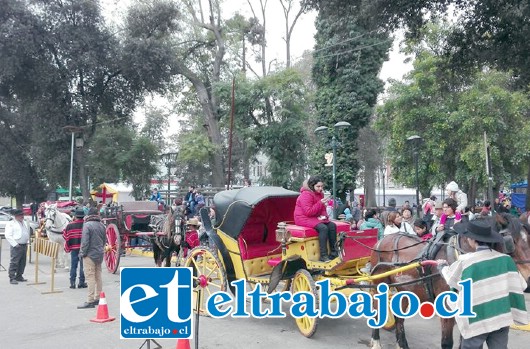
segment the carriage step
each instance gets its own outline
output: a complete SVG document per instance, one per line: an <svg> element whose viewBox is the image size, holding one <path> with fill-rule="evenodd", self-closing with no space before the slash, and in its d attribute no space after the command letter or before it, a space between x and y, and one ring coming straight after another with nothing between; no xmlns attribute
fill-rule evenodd
<svg viewBox="0 0 530 349"><path fill-rule="evenodd" d="M280 257L274 257L276 258L272 258L268 260L267 259L267 264L268 264L273 267L277 265L281 262L282 258Z"/></svg>

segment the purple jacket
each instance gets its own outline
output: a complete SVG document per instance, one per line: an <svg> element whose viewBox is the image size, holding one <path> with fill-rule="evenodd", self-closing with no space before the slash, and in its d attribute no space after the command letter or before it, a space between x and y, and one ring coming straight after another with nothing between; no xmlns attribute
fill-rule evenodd
<svg viewBox="0 0 530 349"><path fill-rule="evenodd" d="M321 201L324 197L323 193L318 193L311 190L305 185L300 190L301 193L297 199L294 214L294 220L296 225L313 228L320 223L324 222L328 222L328 219L322 220L317 219L320 216L327 216L325 205Z"/></svg>

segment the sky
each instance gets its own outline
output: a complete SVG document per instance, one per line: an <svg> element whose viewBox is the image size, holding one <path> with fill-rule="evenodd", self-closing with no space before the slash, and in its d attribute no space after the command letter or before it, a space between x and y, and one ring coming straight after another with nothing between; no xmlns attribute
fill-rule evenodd
<svg viewBox="0 0 530 349"><path fill-rule="evenodd" d="M285 45L284 36L285 26L283 10L279 0L268 0L266 14L267 23L266 28L266 38L268 43L267 52L266 51L268 61L275 59L281 62L285 62ZM314 38L316 31L314 23L316 16L316 11L302 15L298 20L292 35L291 44L291 56L294 63L303 56L304 51L313 49L315 43ZM400 80L404 74L412 69L412 63L403 63L407 57L403 54L399 52L399 40L395 40L391 51L389 55L389 61L385 62L380 73L380 78L385 82L390 79ZM126 9L132 1L130 0L100 0L103 7L103 13L107 20L114 22L124 14ZM248 4L247 0L226 0L222 9L223 14L227 17L236 12L249 17L252 13ZM254 8L259 19L261 20L261 11L259 5L259 0L252 0ZM164 102L159 98L155 98L153 104L161 104ZM261 71L258 63L253 63L254 70ZM399 33L395 37L402 37ZM170 134L176 131L171 129Z"/></svg>

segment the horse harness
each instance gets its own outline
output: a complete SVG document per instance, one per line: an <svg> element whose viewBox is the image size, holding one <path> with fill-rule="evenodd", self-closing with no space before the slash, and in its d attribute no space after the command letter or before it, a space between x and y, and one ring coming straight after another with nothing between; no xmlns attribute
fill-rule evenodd
<svg viewBox="0 0 530 349"><path fill-rule="evenodd" d="M455 231L447 231L435 235L434 239L428 240L426 245L418 254L415 258L408 262L404 263L399 260L399 251L408 249L424 242L417 237L410 234L397 233L399 236L394 241L393 249L389 251L378 250L379 242L374 249L378 254L378 262L376 266L382 264L389 264L396 266L405 265L415 261L431 260L435 259L439 251L445 246L447 258L450 263L456 261L457 257L455 249L455 242L451 242L457 237ZM419 278L415 280L402 283L397 283L389 285L389 287L398 286L421 282L423 283L429 300L433 302L435 298L434 292L433 277L439 276L439 273L433 271L431 266L417 267ZM417 242L406 247L398 248L399 240L405 236L413 239ZM379 262L381 252L393 252L393 259L391 263ZM374 267L372 271L376 269Z"/></svg>

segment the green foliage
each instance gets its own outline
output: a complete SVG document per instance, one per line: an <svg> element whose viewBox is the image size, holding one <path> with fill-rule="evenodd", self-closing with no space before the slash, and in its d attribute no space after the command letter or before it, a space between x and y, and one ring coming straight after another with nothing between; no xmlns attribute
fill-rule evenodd
<svg viewBox="0 0 530 349"><path fill-rule="evenodd" d="M286 69L257 80L249 80L241 75L236 82L235 107L235 140L244 143L249 157L256 157L258 149L269 158L268 169L269 176L262 178L263 183L291 188L299 186L304 176L306 138L305 124L308 118L307 111L307 90L298 72L292 69ZM231 84L226 83L217 85L218 93L222 101L231 102ZM224 127L229 128L230 103L222 103L220 113L225 121ZM266 99L270 101L271 113L267 112Z"/></svg>
<svg viewBox="0 0 530 349"><path fill-rule="evenodd" d="M391 41L386 33L365 25L360 17L360 2L335 1L319 1L319 13L316 24L317 28L316 43L314 54L313 79L317 86L316 105L320 124L332 128L337 121L347 121L353 126L340 138L341 144L337 153L337 185L339 195L344 195L344 190L353 189L358 168L356 157L350 155L356 153L355 143L359 129L367 125L376 103L377 96L383 89L383 84L378 78L379 71L387 56ZM324 167L324 153L330 150L320 147L313 151L311 162L313 170L325 176L328 186L331 182L331 171Z"/></svg>
<svg viewBox="0 0 530 349"><path fill-rule="evenodd" d="M408 28L407 35L411 37L418 37L427 22L427 12L433 18L444 15L451 6L460 17L449 36L444 47L446 52L451 58L452 64L455 69L466 69L484 64L505 71L511 71L517 79L519 88L527 89L530 82L530 61L528 57L530 50L529 42L530 30L528 23L530 16L530 7L527 0L489 0L473 1L451 0L375 0L369 2L367 18L371 18L374 22L385 24L391 27L395 27L405 24Z"/></svg>
<svg viewBox="0 0 530 349"><path fill-rule="evenodd" d="M158 173L158 167L157 169L159 149L150 139L144 136L137 136L135 132L128 127L123 126L121 127L103 127L99 129L90 146L90 150L88 159L91 181L96 185L106 182L115 182L124 181L133 185L133 194L136 199L142 199L150 187L150 180Z"/></svg>
<svg viewBox="0 0 530 349"><path fill-rule="evenodd" d="M412 48L417 54L413 70L406 77L405 82L393 82L389 92L389 98L378 111L377 124L379 131L390 139L388 151L392 164L392 174L397 181L409 186L414 186L414 171L411 145L406 143L407 137L416 134L422 137L424 141L419 150L420 188L424 196L429 194L433 184L441 185L455 179L461 187L468 189L474 187L484 188L488 185L485 170L484 132L490 144L494 176L502 181L506 174L511 174L516 179L524 173L523 163L526 159L520 155L528 154L529 149L521 139L525 138L526 118L530 109L527 96L520 92L513 91L513 80L509 74L485 69L463 77L454 74L447 63L449 58L438 54L428 48L439 47L435 42L423 42ZM441 38L438 34L429 38Z"/></svg>
<svg viewBox="0 0 530 349"><path fill-rule="evenodd" d="M143 199L147 193L149 193L151 185L151 179L158 173L158 159L159 149L148 137L140 137L133 139L131 148L125 152L118 155L117 159L121 167L122 175L126 182L132 184L133 188L133 196L138 200Z"/></svg>
<svg viewBox="0 0 530 349"><path fill-rule="evenodd" d="M182 131L178 136L179 151L177 164L177 175L184 181L179 185L182 187L189 185L206 184L210 183L210 177L209 158L213 152L217 150L217 146L211 143L206 135L197 127L193 128L195 129Z"/></svg>

